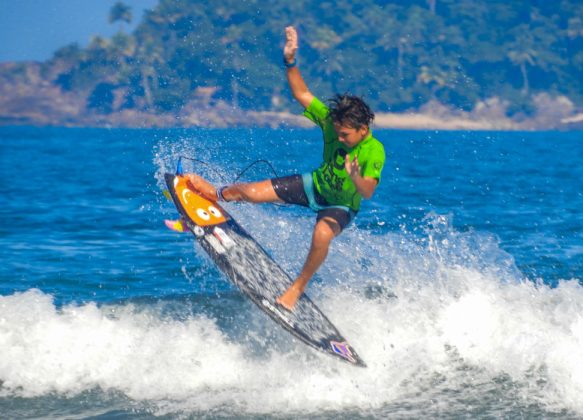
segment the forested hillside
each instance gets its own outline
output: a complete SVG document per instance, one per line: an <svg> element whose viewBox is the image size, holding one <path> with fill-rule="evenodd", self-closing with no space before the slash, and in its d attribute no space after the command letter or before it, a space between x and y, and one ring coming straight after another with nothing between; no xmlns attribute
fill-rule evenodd
<svg viewBox="0 0 583 420"><path fill-rule="evenodd" d="M379 112L399 112L419 109L428 103L440 103L454 109L468 111L487 106L508 117L533 115L543 102L563 106L565 116L583 106L583 2L575 0L546 1L540 0L436 0L396 1L232 0L211 1L189 0L161 0L155 9L146 13L133 33L120 32L110 39L94 38L86 49L72 44L59 49L51 60L41 64L40 77L63 92L84 98L86 110L104 116L124 110L136 110L167 114L177 114L187 108L222 106L245 110L284 111L291 108L291 99L287 92L281 56L284 26L292 24L298 28L300 39L299 64L313 92L325 98L336 92L348 91L363 96ZM119 5L109 18L113 23L131 20L131 11Z"/></svg>

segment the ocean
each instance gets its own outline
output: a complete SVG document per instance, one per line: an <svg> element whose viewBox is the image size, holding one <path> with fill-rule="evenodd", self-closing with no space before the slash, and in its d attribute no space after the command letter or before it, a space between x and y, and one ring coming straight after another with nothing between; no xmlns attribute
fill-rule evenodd
<svg viewBox="0 0 583 420"><path fill-rule="evenodd" d="M310 284L307 292L357 350L369 367L356 368L315 351L288 335L231 286L189 235L180 235L166 229L163 221L178 214L162 193L164 171L174 172L178 156L185 156L185 167L221 185L232 181L251 163L262 160L242 174L242 180L254 180L312 170L321 160L321 135L316 129L146 130L1 127L0 132L0 417L65 419L284 418L583 418L583 132L452 132L375 130L374 135L386 145L387 161L380 186L371 200L365 201L354 223L334 241L327 260ZM302 267L315 217L307 208L229 203L224 206L293 278Z"/></svg>

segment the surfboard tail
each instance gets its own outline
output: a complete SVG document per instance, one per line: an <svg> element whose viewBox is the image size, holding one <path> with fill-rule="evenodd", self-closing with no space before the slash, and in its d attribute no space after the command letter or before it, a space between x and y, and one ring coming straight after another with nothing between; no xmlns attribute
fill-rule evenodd
<svg viewBox="0 0 583 420"><path fill-rule="evenodd" d="M345 341L341 342L335 341L331 341L330 344L331 348L334 353L342 358L346 361L356 366L363 367L367 367L366 363L362 360L353 348Z"/></svg>

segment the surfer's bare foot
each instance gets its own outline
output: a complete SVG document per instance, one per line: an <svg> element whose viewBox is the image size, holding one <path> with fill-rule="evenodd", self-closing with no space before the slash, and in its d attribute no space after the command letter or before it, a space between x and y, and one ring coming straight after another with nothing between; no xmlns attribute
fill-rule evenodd
<svg viewBox="0 0 583 420"><path fill-rule="evenodd" d="M284 294L277 298L276 301L277 303L289 311L292 311L297 301L304 291L294 285L290 286Z"/></svg>
<svg viewBox="0 0 583 420"><path fill-rule="evenodd" d="M202 196L210 201L216 202L217 200L216 188L211 184L199 175L193 174L186 174L187 179L193 188Z"/></svg>

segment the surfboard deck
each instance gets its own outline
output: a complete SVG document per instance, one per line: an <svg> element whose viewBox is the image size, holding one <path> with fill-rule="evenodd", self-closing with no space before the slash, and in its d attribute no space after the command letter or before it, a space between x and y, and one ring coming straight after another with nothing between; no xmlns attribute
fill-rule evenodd
<svg viewBox="0 0 583 420"><path fill-rule="evenodd" d="M300 298L292 311L288 311L277 304L276 299L292 284L292 279L268 254L220 205L201 196L191 189L185 177L167 173L165 179L170 195L186 226L193 234L200 245L232 283L274 321L301 341L315 349L356 366L367 366L354 349L305 293Z"/></svg>

